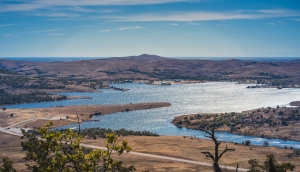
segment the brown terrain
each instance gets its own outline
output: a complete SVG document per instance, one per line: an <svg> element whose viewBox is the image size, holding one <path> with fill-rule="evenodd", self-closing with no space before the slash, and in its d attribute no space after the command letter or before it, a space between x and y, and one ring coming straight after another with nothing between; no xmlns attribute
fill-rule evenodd
<svg viewBox="0 0 300 172"><path fill-rule="evenodd" d="M117 112L125 111L124 116L126 113L126 109L135 110L168 106L171 104L160 102L162 103L152 103L134 104L114 106L92 106L70 107L61 107L38 109L7 109L1 112L1 119L0 126L4 127L21 122L18 127L22 128L26 127L30 128L39 127L52 120L55 126L65 125L77 122L77 113L81 119L89 119L88 115L101 112L101 115ZM210 159L201 154L202 151L213 151L212 141L192 137L172 136L161 136L157 137L149 136L120 136L117 140L127 140L132 151L170 157L178 158L200 162L212 163ZM295 156L287 158L288 155L293 153L294 150L274 147L250 146L237 145L233 143L222 143L220 149L224 149L226 145L230 148L234 148L235 152L229 152L224 155L220 161L220 164L234 167L238 163L240 168L249 168L248 160L256 158L261 165L267 157L265 155L274 154L278 163L290 162L296 166L295 172L300 170L300 158ZM212 167L156 158L126 153L120 156L114 155L114 159L123 161L127 165L134 165L138 171L148 170L151 171L173 171L177 172L186 171L194 171L209 172L213 171ZM7 157L11 159L15 164L14 166L20 171L26 171L25 163L29 163L24 160L26 151L22 150L20 145L22 141L19 136L15 136L0 132L0 158ZM86 138L81 142L88 145L105 146L106 140L101 138L91 139ZM70 119L53 120L51 119L64 117L69 115ZM23 122L29 119L32 121ZM34 119L31 119L34 113ZM14 115L11 117L12 112Z"/></svg>
<svg viewBox="0 0 300 172"><path fill-rule="evenodd" d="M125 137L119 137L119 140L128 140L129 145L133 150L131 151L148 153L185 159L203 162L211 163L210 159L201 154L201 151L213 151L212 142L207 140L197 139L188 137L176 136L161 136L157 137L149 136L127 136ZM248 160L253 159L257 159L260 164L262 164L266 158L266 155L273 153L276 159L279 163L286 162L290 162L296 166L295 172L300 170L300 157L285 158L287 155L293 152L293 150L281 148L271 147L249 146L235 145L232 143L221 143L221 150L227 145L230 149L234 147L235 151L226 153L221 159L220 164L228 166L234 166L238 163L240 168L249 168ZM125 153L120 156L114 155L114 159L123 161L127 165L134 165L138 171L148 170L151 171L161 171L165 172L169 171L180 172L184 171L205 172L211 172L213 171L212 167L198 165L173 161L147 157ZM19 136L7 135L9 134L1 133L0 142L0 152L1 150L0 158L4 157L8 157L16 163L14 165L18 171L26 171L26 166L23 164L28 163L24 159L26 151L22 150L20 145L22 141ZM105 146L105 139L98 139L95 140L85 139L84 138L83 143L91 145Z"/></svg>
<svg viewBox="0 0 300 172"><path fill-rule="evenodd" d="M170 103L160 102L156 102L154 103L128 104L129 105L111 105L89 106L76 106L58 107L48 108L26 109L8 109L0 111L0 127L7 127L14 124L30 119L30 121L25 124L20 124L19 127L23 128L26 126L29 128L37 127L41 127L43 125L47 122L51 121L51 118L58 118L58 121L54 122L56 126L60 125L65 125L75 123L77 122L77 114L81 121L85 121L90 120L90 115L102 115L114 113L118 112L122 112L126 113L126 110L137 110L155 108L163 107L172 105ZM65 118L68 116L68 119Z"/></svg>
<svg viewBox="0 0 300 172"><path fill-rule="evenodd" d="M291 102L290 105L293 106L300 106L300 101L293 101L295 102Z"/></svg>
<svg viewBox="0 0 300 172"><path fill-rule="evenodd" d="M24 61L0 60L0 66L4 69L8 69L27 76L39 76L61 78L92 79L97 80L139 79L185 79L208 80L218 81L223 80L227 81L234 80L244 81L248 79L253 80L275 80L282 81L283 84L300 84L300 60L284 62L263 62L234 60L234 59L218 61L206 60L186 60L166 58L154 55L143 54L139 56L120 57L116 57L104 59L88 60L64 62L34 62Z"/></svg>
<svg viewBox="0 0 300 172"><path fill-rule="evenodd" d="M300 84L300 60L289 61L285 62L260 62L245 60L246 61L232 59L219 61L205 60L192 60L174 59L151 55L144 54L139 56L119 57L115 57L104 59L87 60L63 62L42 62L20 61L0 59L0 95L3 97L10 93L10 102L0 98L0 105L31 102L35 99L39 101L50 101L60 99L71 98L60 96L56 97L52 94L50 99L46 93L61 92L96 92L98 88L108 88L123 91L128 91L121 88L110 87L110 82L131 82L136 80L158 85L162 84L193 83L209 81L234 81L240 83L267 84L263 87L275 87L282 88L291 87L298 88ZM26 99L21 99L16 95L21 94L36 93L39 92L44 93L41 95L31 95Z"/></svg>
<svg viewBox="0 0 300 172"><path fill-rule="evenodd" d="M242 83L263 83L282 88L289 87L297 88L300 84L300 60L284 62L263 62L232 60L215 61L205 60L187 60L173 59L144 54L139 56L119 57L104 59L63 62L39 62L0 60L0 94L18 95L20 93L42 92L79 91L91 92L98 91L97 88L109 88L109 82L127 82L124 80L141 80L154 84L161 84L160 80L185 79L185 84L207 81L238 81ZM159 102L157 103L150 103L109 106L58 107L39 109L6 109L0 110L0 127L8 127L12 125L16 127L27 128L39 127L52 120L55 126L67 125L77 122L77 114L81 121L88 121L92 115L101 115L123 111L144 109L170 106L170 103ZM276 137L296 140L300 140L299 136L300 124L296 121L292 121L288 118L299 118L294 115L297 108L287 108L273 109L266 108L262 109L243 112L246 120L241 124L230 127L223 126L219 129L225 131L234 129L233 133L263 135L265 137ZM210 141L187 137L171 136L148 137L144 136L128 136L119 138L127 140L134 151L198 161L212 162L199 152L203 151L212 151L212 142ZM300 171L299 157L285 158L293 150L273 147L248 146L236 145L232 143L222 143L223 149L226 144L230 148L236 148L235 152L226 153L219 164L234 166L238 163L241 168L247 168L249 159L255 158L261 163L265 160L265 156L273 153L279 162L290 162L297 166L295 171ZM146 157L130 154L125 154L116 158L129 165L134 165L138 171L146 170L153 171L212 171L212 168L198 165ZM0 133L0 158L6 156L15 162L16 167L21 171L26 171L23 158L26 152L20 148L21 137ZM84 139L84 143L100 146L105 146L105 140L99 138L95 140ZM184 124L176 126L195 128ZM299 106L299 102L292 102L293 106ZM120 88L111 88L122 91L127 91ZM260 126L252 125L258 121ZM214 117L206 121L213 121ZM185 116L187 120L191 116ZM176 84L175 80L170 83Z"/></svg>
<svg viewBox="0 0 300 172"><path fill-rule="evenodd" d="M175 117L172 123L178 127L184 127L192 129L200 130L213 127L220 131L224 131L244 135L252 135L262 137L273 138L277 138L287 140L293 140L300 141L300 107L281 107L273 108L267 107L269 108L262 108L254 110L243 111L242 113L238 113L230 112L232 113L212 114L195 114L179 116ZM297 104L295 103L291 103L292 105Z"/></svg>

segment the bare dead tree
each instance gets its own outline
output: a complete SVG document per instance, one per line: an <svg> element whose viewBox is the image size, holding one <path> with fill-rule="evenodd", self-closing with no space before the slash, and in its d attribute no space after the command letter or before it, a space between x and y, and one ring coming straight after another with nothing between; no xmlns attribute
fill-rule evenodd
<svg viewBox="0 0 300 172"><path fill-rule="evenodd" d="M80 120L78 115L77 113L77 117L78 127L78 134L80 134L81 130L80 124Z"/></svg>
<svg viewBox="0 0 300 172"><path fill-rule="evenodd" d="M237 164L236 168L236 172L238 172L239 164Z"/></svg>
<svg viewBox="0 0 300 172"><path fill-rule="evenodd" d="M222 142L219 142L215 136L215 129L213 128L212 127L211 131L204 130L200 130L206 133L205 137L209 138L214 142L215 146L215 150L214 155L212 153L208 152L200 152L203 154L207 157L211 158L213 160L213 164L214 172L222 172L220 167L218 163L219 163L220 158L228 151L235 151L235 149L233 149L227 148L227 144L226 147L219 155L219 147L221 143Z"/></svg>

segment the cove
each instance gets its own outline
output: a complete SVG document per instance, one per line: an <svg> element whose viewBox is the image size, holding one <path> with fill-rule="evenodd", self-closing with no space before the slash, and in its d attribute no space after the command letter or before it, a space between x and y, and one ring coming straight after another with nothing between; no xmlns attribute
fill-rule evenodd
<svg viewBox="0 0 300 172"><path fill-rule="evenodd" d="M247 89L248 84L237 84L230 82L210 82L206 83L179 85L164 86L150 85L139 83L117 84L112 84L112 86L131 89L125 92L113 90L100 90L103 92L91 93L78 92L70 93L61 93L61 94L73 96L87 96L93 99L76 99L51 102L34 103L6 106L8 108L44 108L54 106L68 106L91 105L107 105L136 103L153 102L168 102L172 104L170 107L117 113L103 116L94 117L94 119L100 119L100 122L91 122L82 124L82 128L98 127L116 129L125 128L131 130L146 130L157 133L161 135L172 135L193 136L204 138L204 133L200 131L174 127L170 122L173 117L186 114L199 113L237 112L264 107L288 106L290 102L299 100L300 94L300 89L290 88L281 89L271 88ZM257 137L249 137L222 132L218 133L218 139L224 141L236 142L240 143L246 140L250 140L251 144L262 145L264 140L268 140L271 146L288 147L300 148L300 143L293 141L286 141L275 139L264 139ZM63 127L76 127L76 125L71 125Z"/></svg>

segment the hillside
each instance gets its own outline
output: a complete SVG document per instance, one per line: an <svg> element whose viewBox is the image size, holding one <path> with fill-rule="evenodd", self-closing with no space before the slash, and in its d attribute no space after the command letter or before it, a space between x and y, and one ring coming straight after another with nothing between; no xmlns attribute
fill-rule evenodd
<svg viewBox="0 0 300 172"><path fill-rule="evenodd" d="M261 137L277 138L287 140L287 139L292 140L300 141L299 131L300 123L300 107L278 107L276 108L271 108L271 107L245 111L241 113L237 113L233 112L229 113L213 114L197 114L178 116L173 119L172 123L178 127L182 128L183 127L199 130L214 127L220 131L232 132L233 133L245 135L253 135Z"/></svg>
<svg viewBox="0 0 300 172"><path fill-rule="evenodd" d="M36 62L22 61L0 60L0 67L7 69L12 70L21 74L32 76L46 76L66 78L105 79L110 79L110 80L131 78L136 79L152 78L165 79L188 79L205 80L218 81L223 80L227 81L234 80L242 81L247 79L256 80L279 80L288 83L300 83L300 60L284 62L266 62L244 61L232 59L220 61L200 60L186 60L166 58L154 55L143 54L139 56L119 57L115 57L104 59L89 60L62 62Z"/></svg>

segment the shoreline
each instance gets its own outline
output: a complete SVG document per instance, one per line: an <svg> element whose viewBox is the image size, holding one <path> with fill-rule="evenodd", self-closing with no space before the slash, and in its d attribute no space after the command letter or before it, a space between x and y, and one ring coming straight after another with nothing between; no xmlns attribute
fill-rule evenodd
<svg viewBox="0 0 300 172"><path fill-rule="evenodd" d="M221 133L225 133L234 134L240 136L252 137L266 139L275 139L287 141L298 142L300 143L300 140L296 140L290 139L285 140L281 138L272 137L264 136L263 138L258 135L245 135L237 133L232 133L229 131L220 130L216 129L215 132ZM232 141L220 140L222 142L235 144L240 145L244 145L241 143ZM250 146L266 147L266 146L260 145L258 145L254 144L256 145L252 145ZM179 128L184 128L194 130L198 130L196 129L189 128L183 127L178 127ZM208 140L210 139L202 138L197 138L196 136L196 139ZM283 148L285 147L275 146L267 146L268 147L274 147ZM170 136L168 135L159 135L162 136ZM186 137L192 137L190 136L183 136ZM177 126L175 124L176 128ZM288 149L290 148L288 147L287 147ZM199 129L198 131L200 131Z"/></svg>
<svg viewBox="0 0 300 172"><path fill-rule="evenodd" d="M185 128L195 130L200 130L198 129L205 126L202 125L214 125L216 131L229 133L244 136L250 136L262 138L283 140L300 142L300 123L297 119L290 119L288 118L294 117L296 112L299 115L299 108L300 101L296 101L290 103L293 107L261 108L259 109L247 110L240 113L230 112L232 113L213 113L209 114L205 113L184 115L176 116L171 122L173 125L179 128ZM226 123L229 121L237 121L233 123ZM291 121L286 121L289 119Z"/></svg>
<svg viewBox="0 0 300 172"><path fill-rule="evenodd" d="M294 101L289 104L292 106L296 106L300 107L300 101Z"/></svg>
<svg viewBox="0 0 300 172"><path fill-rule="evenodd" d="M194 84L198 83L217 82L228 82L237 84L241 84L245 85L250 84L255 84L253 83L249 83L237 81L225 81L221 80L217 81L213 81L193 80L164 80L161 81L155 80L153 82L149 82L152 80L134 80L130 82L120 82L122 83L133 83L131 82L140 83L154 85L161 86L165 86L183 84ZM125 92L130 90L130 89L114 87L107 85L109 86L105 86L95 89L93 89L89 87L85 87L79 86L79 88L75 88L55 89L50 89L52 90L46 89L39 89L36 91L44 92L53 96L60 96L60 94L56 94L56 93L60 93L67 92L65 93L72 92L85 92L89 93L89 92L93 93L98 92L102 92L102 91L98 89L104 89L120 91ZM66 96L66 99L60 99L62 100L79 99L92 99L91 97L83 96ZM258 86L260 87L254 86L250 86L250 88L248 89L263 88L275 88L279 89L277 86ZM40 103L38 102L23 102L25 103L9 104L5 104L1 105L0 103L0 108L2 108L8 106L20 104L35 103ZM291 106L300 106L300 101L294 101L296 102L291 102ZM293 88L295 89L300 87L282 87L284 88L280 88L280 89L289 88ZM49 101L41 101L43 102L47 102L60 101L60 100L53 100ZM27 90L29 94L32 90ZM116 84L119 83L119 82L116 82ZM19 90L14 90L17 91Z"/></svg>
<svg viewBox="0 0 300 172"><path fill-rule="evenodd" d="M247 86L246 88L254 89L257 88L275 88L279 89L288 88L300 88L300 85L298 84L281 84L283 83L279 84L272 84L272 80L264 80L260 82L257 81L259 80L253 80L250 79L246 80L237 80L236 83L239 84L250 84L255 86Z"/></svg>
<svg viewBox="0 0 300 172"><path fill-rule="evenodd" d="M197 161L203 161L208 163L212 162L204 157L206 156L199 156L200 151L212 151L211 140L196 138L189 136L170 136L160 135L159 137L145 136L121 136L117 139L125 139L133 149L133 151L144 153L149 153L157 155L164 156L187 159ZM242 168L248 168L248 159L255 158L262 162L266 158L264 156L275 152L276 158L279 162L292 161L300 171L300 164L298 162L299 158L295 157L292 159L286 159L286 155L294 150L292 150L273 146L265 147L261 145L255 145L245 146L240 144L236 145L232 142L222 141L221 148L227 145L231 148L235 148L236 152L225 154L224 157L220 163L229 166L235 166L238 162ZM150 162L156 164L161 164L163 160L155 159L151 160L151 159L136 157L130 154L123 154L121 160L130 164L134 161L137 165L133 164L139 170L143 170L146 168L144 164ZM75 111L78 112L89 110L89 112L95 112L95 109L89 109L92 108L99 108L99 106L74 106L67 109L73 112L72 122L77 124ZM128 107L136 105L140 107L149 106L155 108L152 106L159 106L163 107L171 104L163 102L158 102L156 103L128 104L126 105L117 105L121 111ZM96 138L98 139L83 139L82 143L98 146L101 145L105 145L105 139ZM167 164L171 163L175 165L176 163L176 168L171 168L178 171L194 168L205 168L198 165L192 167L188 164L180 165L181 169L178 170L178 163L170 161ZM65 112L67 107L59 107L55 108L45 108L35 109L42 113L48 113L45 109L51 110L56 109L51 113L60 112ZM0 132L1 138L6 142L12 144L20 140L20 136L14 136L15 140L5 140L8 136L4 133ZM103 108L101 115L109 114L112 111L111 106L100 106ZM44 126L46 120L42 120L38 122L34 121L33 123L39 123ZM165 163L161 165L156 165L170 170ZM4 153L2 154L9 157L10 153ZM55 126L60 119L53 122ZM27 111L33 113L35 113L32 109ZM14 109L17 110L22 110L26 111L26 109ZM106 112L104 107L108 108ZM81 108L82 111L76 111ZM57 117L62 114L56 114ZM4 146L8 146L8 144L3 144ZM145 163L136 163L141 161ZM0 115L4 112L1 110ZM160 146L159 150L155 149ZM87 117L86 113L83 117ZM19 147L17 151L21 151ZM14 117L18 115L19 114L15 114ZM6 111L9 112L10 108Z"/></svg>
<svg viewBox="0 0 300 172"><path fill-rule="evenodd" d="M67 120L64 122L62 121L60 125L61 126L63 126L66 122L66 125L73 124L77 122L73 122L78 119L76 119L76 115L80 115L79 116L81 120L86 122L90 120L93 115L97 115L98 111L97 113L98 110L95 110L86 114L87 111L84 111L76 110L76 108L73 108L73 112L71 112L76 114L74 114L68 113L70 114L63 116L70 116L70 119L74 121L71 121ZM61 107L55 107L49 108L52 110L41 110L45 114L41 117L45 118L49 118L52 117L54 112L51 111L55 111L55 113L60 114L64 111L65 108L72 108L72 106L63 106ZM249 132L249 129L247 134L242 134L245 132L243 131L235 132L231 132L230 129L226 128L225 129L221 129L217 131L226 132L233 133L233 134L249 136L261 137L261 133L259 132L256 133L255 131L253 134L253 131ZM284 134L282 138L281 135L278 135L281 137L273 137L273 135L266 134L265 133L263 137L270 138L285 140L298 141L300 140L287 137L289 138L284 138ZM110 112L108 113L113 113L120 112L124 111L125 112L127 108L125 108L123 109L118 111ZM34 109L28 109L28 111L35 111L30 114L36 113L36 110ZM77 96L73 98L87 98L89 97L85 97ZM59 108L61 110L56 110L55 108ZM106 114L102 112L101 115ZM291 104L295 103L296 102L291 102ZM297 102L299 103L300 101L296 101L297 104ZM281 128L278 129L281 130ZM91 107L93 106L88 106ZM190 128L193 129L195 128ZM82 117L81 115L82 113Z"/></svg>
<svg viewBox="0 0 300 172"><path fill-rule="evenodd" d="M171 106L171 104L166 102L154 102L150 103L129 104L119 105L111 105L89 106L67 106L61 107L43 108L21 109L8 109L0 111L0 127L6 127L16 123L35 118L36 119L41 119L39 118L46 119L42 121L48 121L55 117L68 117L68 125L70 122L77 123L77 114L81 120L79 121L86 120L91 120L90 116L97 115L105 115L113 113L130 111L133 110L139 110L157 108ZM13 114L12 116L11 118L11 114ZM45 123L41 124L44 125Z"/></svg>

